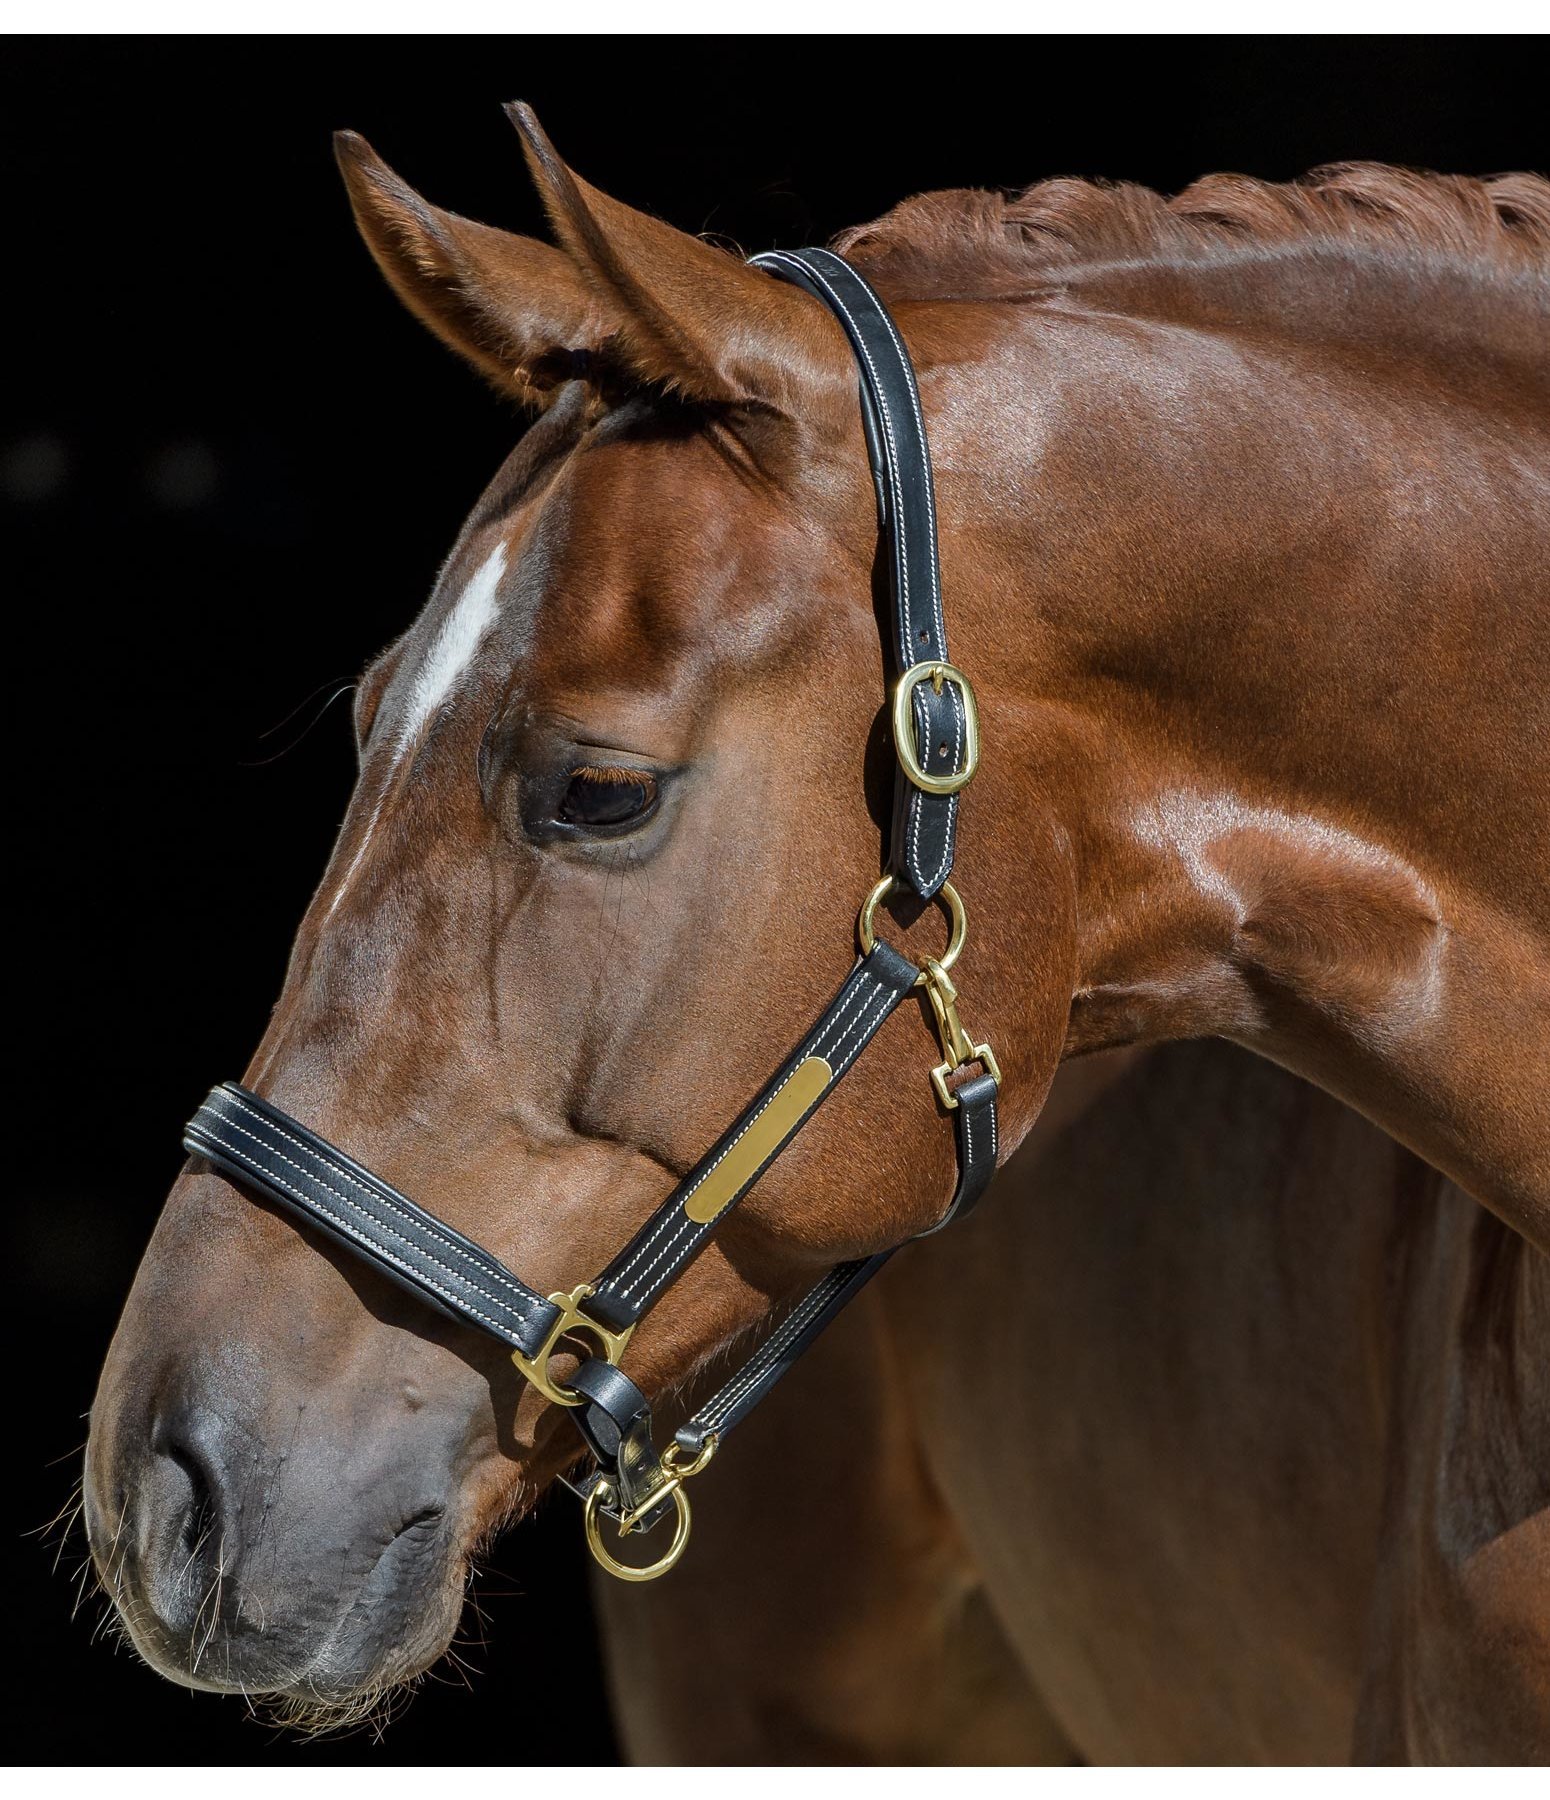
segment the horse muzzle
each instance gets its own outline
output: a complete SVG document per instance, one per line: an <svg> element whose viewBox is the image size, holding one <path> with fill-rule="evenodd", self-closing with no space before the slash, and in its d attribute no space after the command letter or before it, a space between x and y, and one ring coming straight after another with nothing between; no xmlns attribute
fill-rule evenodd
<svg viewBox="0 0 1550 1800"><path fill-rule="evenodd" d="M280 1397L261 1376L256 1352L231 1348L144 1377L137 1363L113 1381L112 1359L94 1413L86 1467L85 1518L95 1567L136 1648L160 1674L191 1687L290 1697L309 1704L334 1705L403 1680L435 1661L456 1629L463 1597L468 1506L459 1490L468 1422L445 1395L428 1401L406 1384L394 1384L397 1402L348 1381Z"/></svg>

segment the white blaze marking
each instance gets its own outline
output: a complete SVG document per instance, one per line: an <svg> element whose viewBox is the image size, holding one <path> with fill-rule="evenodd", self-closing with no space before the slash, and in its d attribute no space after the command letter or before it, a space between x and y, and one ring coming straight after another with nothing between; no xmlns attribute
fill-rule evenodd
<svg viewBox="0 0 1550 1800"><path fill-rule="evenodd" d="M377 799L357 849L343 878L334 893L324 920L325 925L338 907L359 869L372 834L380 816L386 789Z"/></svg>
<svg viewBox="0 0 1550 1800"><path fill-rule="evenodd" d="M395 738L393 761L351 862L332 898L324 922L332 916L357 875L383 808L399 760L409 745L450 694L498 618L496 595L506 567L506 548L499 543L467 583L458 600L438 630L415 677L404 716Z"/></svg>
<svg viewBox="0 0 1550 1800"><path fill-rule="evenodd" d="M398 737L400 751L411 741L448 696L498 617L496 594L506 567L506 548L499 543L467 583L459 599L439 629L416 676Z"/></svg>

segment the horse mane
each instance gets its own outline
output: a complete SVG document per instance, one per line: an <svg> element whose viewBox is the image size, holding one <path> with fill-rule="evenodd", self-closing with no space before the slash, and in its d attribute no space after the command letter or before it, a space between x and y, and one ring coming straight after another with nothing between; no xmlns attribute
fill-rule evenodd
<svg viewBox="0 0 1550 1800"><path fill-rule="evenodd" d="M1482 275L1509 273L1550 278L1550 180L1531 173L1509 173L1488 179L1434 174L1374 163L1346 162L1318 168L1296 181L1277 183L1229 173L1205 176L1171 198L1134 183L1068 178L1042 180L1019 194L973 189L935 191L906 200L874 222L848 229L835 240L835 249L856 259L901 298L931 299L961 294L984 295L1084 266L1163 261L1209 267L1296 249L1470 267Z"/></svg>

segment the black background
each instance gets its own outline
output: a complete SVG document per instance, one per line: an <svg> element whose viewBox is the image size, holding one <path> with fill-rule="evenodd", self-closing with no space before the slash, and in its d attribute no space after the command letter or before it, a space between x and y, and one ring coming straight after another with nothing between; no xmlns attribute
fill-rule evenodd
<svg viewBox="0 0 1550 1800"><path fill-rule="evenodd" d="M576 168L623 199L752 248L815 242L923 187L1020 185L1057 172L1130 178L1169 190L1217 168L1285 179L1323 161L1359 156L1481 174L1550 160L1529 83L1543 46L1498 40L516 40L11 41L0 59L9 363L0 426L0 512L10 645L11 961L22 991L15 1018L8 1306L17 1328L5 1390L14 1413L8 1642L23 1653L6 1686L12 1755L26 1761L607 1760L607 1724L575 1703L596 1652L572 1617L582 1578L579 1521L561 1505L509 1536L482 1587L489 1643L468 1651L473 1688L430 1684L385 1738L296 1746L245 1718L240 1704L174 1689L92 1636L101 1603L70 1611L82 1537L25 1536L68 1500L98 1366L140 1251L179 1163L178 1128L212 1080L241 1071L277 989L290 936L324 861L353 777L346 701L311 719L419 606L464 514L521 424L398 308L356 240L330 155L331 128L356 128L433 200L511 229L542 229L501 100L527 97ZM536 1683L519 1681L515 1638L542 1641L533 1608L553 1622ZM107 1084L82 1124L80 1077Z"/></svg>

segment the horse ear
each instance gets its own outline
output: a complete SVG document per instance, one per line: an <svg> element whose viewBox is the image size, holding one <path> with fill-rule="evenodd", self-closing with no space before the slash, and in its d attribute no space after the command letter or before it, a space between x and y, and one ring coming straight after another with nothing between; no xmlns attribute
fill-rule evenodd
<svg viewBox="0 0 1550 1800"><path fill-rule="evenodd" d="M600 306L571 259L553 247L443 211L427 203L354 132L335 133L335 151L360 232L391 287L417 317L503 391L533 405L545 404L558 384L574 374L576 351L594 352L609 333Z"/></svg>
<svg viewBox="0 0 1550 1800"><path fill-rule="evenodd" d="M716 247L612 199L582 180L560 159L529 105L516 101L505 108L520 135L530 168L559 240L615 303L618 332L614 350L638 375L709 403L761 405L789 413L811 409L814 384L840 380L853 387L852 369L837 330L818 302Z"/></svg>

